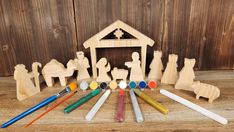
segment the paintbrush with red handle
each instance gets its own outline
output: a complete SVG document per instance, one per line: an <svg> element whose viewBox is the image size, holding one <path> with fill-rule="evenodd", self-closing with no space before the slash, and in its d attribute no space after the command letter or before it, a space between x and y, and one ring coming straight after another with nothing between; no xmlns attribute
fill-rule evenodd
<svg viewBox="0 0 234 132"><path fill-rule="evenodd" d="M38 116L25 126L26 127L30 126L32 124L36 121L38 120L45 115L51 111L64 102L70 98L74 95L76 95L74 94L78 91L76 91L67 96L59 102L48 109L43 113Z"/></svg>

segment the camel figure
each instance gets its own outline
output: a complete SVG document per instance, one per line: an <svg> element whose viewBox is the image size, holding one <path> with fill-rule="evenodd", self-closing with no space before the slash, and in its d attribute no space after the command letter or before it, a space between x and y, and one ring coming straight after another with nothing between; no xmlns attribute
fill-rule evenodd
<svg viewBox="0 0 234 132"><path fill-rule="evenodd" d="M69 60L69 62L67 64L67 68L65 68L63 64L54 59L51 60L51 61L44 66L42 70L42 74L45 80L48 87L52 87L53 85L54 80L53 79L54 77L58 77L60 82L61 86L66 86L66 77L69 77L73 75L74 71L76 68L76 66L74 60Z"/></svg>

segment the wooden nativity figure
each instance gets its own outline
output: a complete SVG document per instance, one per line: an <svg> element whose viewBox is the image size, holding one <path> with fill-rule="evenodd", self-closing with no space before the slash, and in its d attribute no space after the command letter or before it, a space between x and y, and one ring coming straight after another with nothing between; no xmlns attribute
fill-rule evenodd
<svg viewBox="0 0 234 132"><path fill-rule="evenodd" d="M161 58L162 56L162 52L160 51L154 51L154 57L150 65L150 69L151 69L149 73L148 78L150 80L161 80L162 76L163 65L162 62Z"/></svg>
<svg viewBox="0 0 234 132"><path fill-rule="evenodd" d="M25 65L21 64L16 65L15 67L14 76L15 81L16 79L17 94L17 98L19 101L23 100L40 92L40 87L39 78L38 67L41 67L41 64L37 62L34 62L32 65L32 69L33 71L29 73L27 69L26 70ZM33 81L34 79L34 83Z"/></svg>
<svg viewBox="0 0 234 132"><path fill-rule="evenodd" d="M140 81L144 79L143 76L141 67L141 63L139 59L140 59L139 57L139 53L137 52L133 52L132 55L132 61L130 62L125 62L125 65L129 68L131 68L130 77L130 81Z"/></svg>
<svg viewBox="0 0 234 132"><path fill-rule="evenodd" d="M170 54L169 57L169 62L168 60L167 65L161 80L161 83L166 84L175 84L178 78L177 66L177 62L178 56L174 54Z"/></svg>
<svg viewBox="0 0 234 132"><path fill-rule="evenodd" d="M84 52L80 51L78 52L76 52L77 58L78 59L74 59L78 72L77 75L77 80L81 80L90 78L90 76L87 69L90 68L89 62L87 58L87 57L84 56Z"/></svg>
<svg viewBox="0 0 234 132"><path fill-rule="evenodd" d="M108 74L109 70L110 72L111 67L109 63L106 58L102 58L96 63L96 67L98 68L98 76L96 80L98 82L107 82L111 81L111 78Z"/></svg>
<svg viewBox="0 0 234 132"><path fill-rule="evenodd" d="M184 61L184 66L180 72L179 74L179 78L176 83L175 85L175 89L181 89L190 91L194 91L193 90L192 86L195 78L195 76L193 68L195 64L195 59L191 59L185 58Z"/></svg>

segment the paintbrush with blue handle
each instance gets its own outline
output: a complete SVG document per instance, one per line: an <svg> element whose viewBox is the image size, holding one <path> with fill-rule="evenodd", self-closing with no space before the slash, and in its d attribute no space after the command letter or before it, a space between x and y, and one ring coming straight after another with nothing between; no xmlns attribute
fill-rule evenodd
<svg viewBox="0 0 234 132"><path fill-rule="evenodd" d="M50 97L44 100L38 104L31 108L30 108L24 112L15 117L2 125L1 124L1 128L5 128L17 121L23 118L39 109L50 103L54 101L60 97L61 97L72 91L74 91L77 87L78 86L74 83L70 83L68 86L57 94Z"/></svg>

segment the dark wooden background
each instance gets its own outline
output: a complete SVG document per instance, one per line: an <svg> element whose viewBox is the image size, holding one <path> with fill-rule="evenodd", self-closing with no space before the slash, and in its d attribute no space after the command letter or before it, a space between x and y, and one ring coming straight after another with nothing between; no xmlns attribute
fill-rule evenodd
<svg viewBox="0 0 234 132"><path fill-rule="evenodd" d="M165 67L169 53L175 53L179 55L178 65L180 69L183 65L183 60L185 57L197 59L196 70L227 69L234 69L234 0L0 0L0 76L5 76L12 75L14 70L15 65L20 63L25 64L31 72L31 62L38 61L43 64L47 63L50 59L55 58L64 64L70 59L74 58L76 50L83 50L88 57L89 55L89 49L84 49L83 42L116 20L119 19L140 31L155 40L155 44L153 48L148 47L147 62L148 66L152 58L153 50L163 50L163 62ZM115 51L111 52L103 49L98 54L109 57L114 64L118 64L115 61L120 54L125 53L125 56L130 56L131 52L121 52Z"/></svg>

